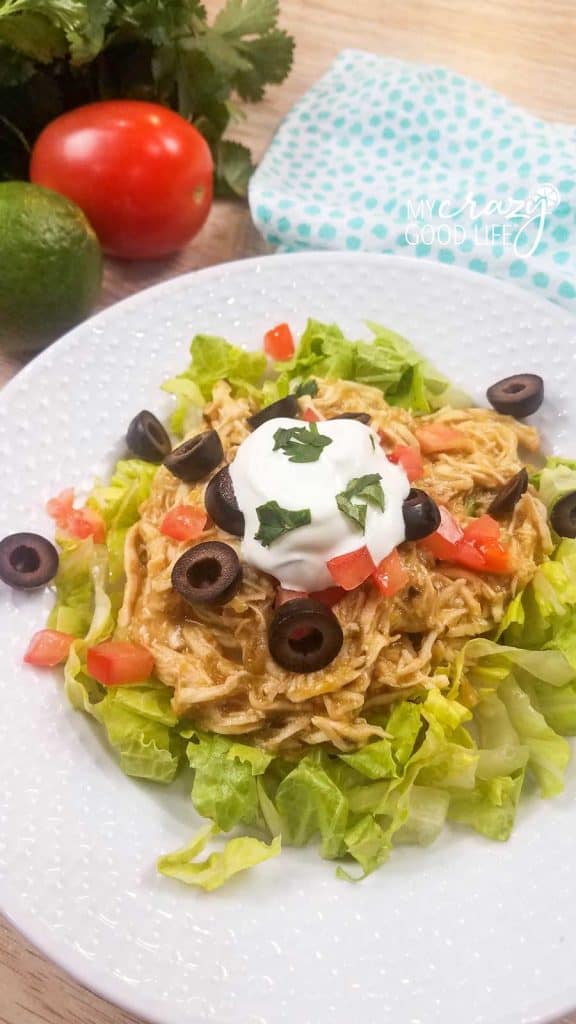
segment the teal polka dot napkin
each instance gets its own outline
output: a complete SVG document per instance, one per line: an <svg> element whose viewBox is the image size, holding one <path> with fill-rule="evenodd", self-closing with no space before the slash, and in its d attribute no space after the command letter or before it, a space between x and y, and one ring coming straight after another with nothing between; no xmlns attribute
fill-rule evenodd
<svg viewBox="0 0 576 1024"><path fill-rule="evenodd" d="M306 94L284 120L250 185L250 206L255 223L268 242L288 252L303 249L365 250L425 257L517 282L576 310L576 127L541 121L480 84L443 68L414 65L357 51L344 51L323 78Z"/></svg>

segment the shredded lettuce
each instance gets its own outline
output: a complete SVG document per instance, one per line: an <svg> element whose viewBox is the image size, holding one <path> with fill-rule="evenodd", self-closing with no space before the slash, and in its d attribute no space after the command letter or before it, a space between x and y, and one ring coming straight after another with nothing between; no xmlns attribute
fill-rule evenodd
<svg viewBox="0 0 576 1024"><path fill-rule="evenodd" d="M371 342L349 340L336 325L309 320L294 357L288 362L277 364L278 378L264 387L265 405L283 396L311 377L349 380L379 388L389 404L409 408L418 413L425 413L447 404L457 407L471 404L467 396L451 387L448 381L399 334L378 324L367 323L374 336Z"/></svg>
<svg viewBox="0 0 576 1024"><path fill-rule="evenodd" d="M195 771L192 793L192 802L200 815L212 819L221 830L227 832L238 824L257 825L261 821L259 796L256 779L263 774L272 758L264 752L215 734L209 734L194 730L187 730L186 737L191 736L186 751L190 765Z"/></svg>
<svg viewBox="0 0 576 1024"><path fill-rule="evenodd" d="M277 835L269 845L256 838L246 836L229 839L221 851L214 851L203 862L195 859L204 849L209 839L218 834L217 826L207 825L197 835L187 847L161 857L158 861L158 870L162 874L193 886L197 886L208 892L218 888L236 874L279 855L281 848L281 839Z"/></svg>
<svg viewBox="0 0 576 1024"><path fill-rule="evenodd" d="M189 366L183 373L165 383L163 389L177 396L178 404L171 421L172 430L179 435L184 434L200 408L212 397L214 385L222 380L228 380L234 394L250 393L258 398L257 387L261 382L266 366L266 358L263 353L246 351L229 343L221 337L200 334L193 338L190 349L191 359Z"/></svg>
<svg viewBox="0 0 576 1024"><path fill-rule="evenodd" d="M170 783L184 762L192 769L191 799L196 812L209 822L187 847L159 858L158 869L163 874L210 892L237 873L277 855L282 845L319 844L322 857L344 862L337 873L354 882L384 864L397 844L432 844L448 821L471 828L487 838L504 842L512 832L523 787L529 780L545 798L561 792L570 751L564 736L576 733L576 540L559 540L551 557L543 562L530 585L510 602L499 628L492 636L469 639L452 667L439 669L444 689L434 686L369 719L382 730L379 738L350 753L318 748L291 758L273 755L237 738L203 732L173 714L169 689L152 679L138 685L105 689L86 673L86 648L112 635L124 585L123 556L125 538L151 488L156 466L133 459L120 461L109 484L95 486L88 500L108 524L105 546L88 541L63 541L51 625L76 636L65 669L65 688L72 705L91 715L102 727L126 774L158 783ZM234 394L251 396L261 405L294 392L315 378L349 379L378 388L390 403L420 412L468 402L402 336L371 322L372 343L347 339L337 326L310 320L293 359L276 367L276 376L264 378L267 361L262 354L245 352L216 337L198 335L193 339L189 369L164 385L178 399L172 425L177 434L190 430L218 380L228 379ZM553 458L531 478L548 510L565 494L576 490L576 462ZM209 840L236 829L250 834L232 834L222 847L199 860Z"/></svg>

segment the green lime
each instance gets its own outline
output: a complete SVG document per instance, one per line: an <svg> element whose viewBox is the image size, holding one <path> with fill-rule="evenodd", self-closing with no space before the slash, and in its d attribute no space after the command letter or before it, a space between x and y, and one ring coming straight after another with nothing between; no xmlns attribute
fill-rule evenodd
<svg viewBox="0 0 576 1024"><path fill-rule="evenodd" d="M46 188L19 181L0 183L0 344L7 348L40 348L82 321L91 311L99 295L102 273L101 249L95 234L84 214L74 202Z"/></svg>

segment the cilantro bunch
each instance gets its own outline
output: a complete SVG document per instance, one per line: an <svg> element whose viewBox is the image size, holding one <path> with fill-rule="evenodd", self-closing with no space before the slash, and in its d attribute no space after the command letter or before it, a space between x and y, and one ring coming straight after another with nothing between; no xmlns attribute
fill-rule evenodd
<svg viewBox="0 0 576 1024"><path fill-rule="evenodd" d="M199 129L211 146L215 160L217 195L244 196L252 169L250 151L242 144L222 138L230 124L242 117L237 100L257 101L263 98L267 83L281 83L291 70L294 40L278 26L279 0L227 0L211 24L201 0L0 0L0 178L27 177L29 149L44 126L64 111L96 100L122 97L157 101L176 110Z"/></svg>

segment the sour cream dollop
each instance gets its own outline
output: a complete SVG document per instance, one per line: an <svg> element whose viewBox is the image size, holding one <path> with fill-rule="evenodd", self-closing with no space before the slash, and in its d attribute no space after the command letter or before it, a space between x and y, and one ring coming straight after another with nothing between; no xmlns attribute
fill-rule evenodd
<svg viewBox="0 0 576 1024"><path fill-rule="evenodd" d="M307 427L302 420L279 418L263 423L240 446L229 469L238 505L245 518L245 532L242 544L242 557L247 564L276 578L283 588L311 593L335 585L326 564L330 559L356 550L365 545L376 565L405 539L402 505L410 490L408 478L400 467L388 461L373 430L358 421L341 419L318 422L319 433L331 439L332 443L323 448L316 462L292 463L282 449L274 450L274 435L281 428ZM364 533L337 506L336 495L346 490L351 480L370 474L379 474L385 501L383 511L368 503ZM258 507L274 500L285 510L310 509L311 522L283 534L267 547L254 538L259 529Z"/></svg>

